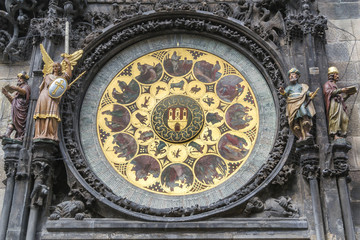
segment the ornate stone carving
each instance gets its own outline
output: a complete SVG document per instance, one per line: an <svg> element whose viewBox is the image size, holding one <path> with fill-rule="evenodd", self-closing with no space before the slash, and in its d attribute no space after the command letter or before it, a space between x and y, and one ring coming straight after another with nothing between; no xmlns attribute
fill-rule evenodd
<svg viewBox="0 0 360 240"><path fill-rule="evenodd" d="M239 1L238 3L218 2L209 2L205 0L200 3L196 2L176 2L165 0L157 2L153 4L143 3L139 1L114 3L112 6L112 14L106 14L99 12L89 12L82 15L87 6L86 1L82 0L61 1L51 0L47 12L43 11L43 3L36 1L31 1L31 4L23 1L17 1L9 5L6 10L0 10L0 18L10 22L14 29L0 29L0 49L4 48L4 53L14 58L16 56L25 57L26 50L30 43L32 37L36 43L44 37L48 37L56 42L61 41L64 34L64 23L67 18L72 22L72 47L76 48L87 44L96 31L97 35L103 28L111 23L119 23L127 19L133 18L140 15L147 15L152 12L185 11L204 11L225 18L231 17L239 20L265 40L278 46L285 31L283 16L285 14L286 0ZM309 12L310 5L309 0L303 0L302 7L302 11L299 15L289 14L286 18L286 30L288 40L301 37L308 32L322 39L325 39L326 22L326 18L322 16L314 16ZM74 18L83 19L80 21L73 21ZM20 36L25 37L24 40L18 40ZM4 22L3 26L10 25ZM30 16L34 16L31 20ZM27 14L30 12L34 14Z"/></svg>
<svg viewBox="0 0 360 240"><path fill-rule="evenodd" d="M310 8L310 0L302 0L302 12L297 14L291 13L288 14L285 19L287 39L289 42L295 39L301 39L307 34L311 34L325 42L325 30L327 30L327 17L320 15L315 16L311 13Z"/></svg>
<svg viewBox="0 0 360 240"><path fill-rule="evenodd" d="M300 217L299 210L293 203L291 198L287 196L282 196L276 199L274 198L270 198L263 202L257 197L255 197L249 200L243 212L244 216L259 217L269 217L267 218L276 217L285 217L296 218Z"/></svg>
<svg viewBox="0 0 360 240"><path fill-rule="evenodd" d="M34 176L35 181L33 189L30 198L32 199L32 203L33 205L42 206L43 204L44 199L48 194L49 190L49 186L46 185L48 177L52 174L52 167L47 163L40 161L36 161L32 163L32 172Z"/></svg>
<svg viewBox="0 0 360 240"><path fill-rule="evenodd" d="M308 180L316 179L319 178L320 169L319 166L319 154L318 156L319 147L313 143L312 143L308 145L304 145L297 147L296 152L296 153L300 155L300 165L302 169L302 176Z"/></svg>
<svg viewBox="0 0 360 240"><path fill-rule="evenodd" d="M288 182L290 176L294 174L295 172L295 168L294 170L293 164L289 165L285 165L272 182L272 184L283 185Z"/></svg>
<svg viewBox="0 0 360 240"><path fill-rule="evenodd" d="M41 40L42 37L48 37L57 41L61 40L64 33L64 19L60 18L63 16L71 20L79 15L86 7L86 1L82 0L70 0L60 2L56 0L49 1L49 7L46 12L43 10L48 1L37 1L33 0L29 1L20 1L10 0L5 2L3 10L0 8L0 51L4 56L12 61L17 61L27 59L30 55L28 50L31 45L31 37L36 42Z"/></svg>
<svg viewBox="0 0 360 240"><path fill-rule="evenodd" d="M34 41L37 42L44 38L48 38L52 40L56 43L58 43L62 41L63 37L65 34L65 26L66 18L59 18L55 17L53 18L40 18L32 19L31 22L31 26L30 24L31 31L30 36L35 36L36 40Z"/></svg>
<svg viewBox="0 0 360 240"><path fill-rule="evenodd" d="M42 4L37 3L37 1L5 1L5 8L0 10L1 27L0 28L0 52L3 52L3 57L13 60L24 58L26 51L23 40L19 42L19 37L22 37L26 35L26 31L29 25L29 21L32 14L28 14L40 10Z"/></svg>
<svg viewBox="0 0 360 240"><path fill-rule="evenodd" d="M346 177L348 181L350 181L349 172L350 168L348 162L348 157L347 153L351 148L351 144L344 139L340 138L336 140L330 145L329 150L327 154L331 155L330 159L331 159L333 164L333 168L332 169L328 168L324 169L323 172L323 176L326 177Z"/></svg>
<svg viewBox="0 0 360 240"><path fill-rule="evenodd" d="M248 185L237 190L236 193L209 206L195 206L188 208L183 208L155 209L134 203L124 198L117 196L95 176L87 165L83 155L80 150L76 138L76 132L75 128L77 123L73 122L73 116L76 105L79 100L78 97L84 83L78 80L75 87L68 91L64 100L63 109L63 119L64 139L68 156L70 157L72 163L82 177L93 189L112 202L128 210L141 213L145 213L150 215L172 217L189 216L210 211L220 207L231 205L263 184L265 181L278 165L284 152L288 137L288 129L286 126L285 105L278 94L280 105L280 129L284 129L279 132L273 149L270 154L267 162ZM187 17L177 16L175 15L171 18L159 18L156 21L152 20L147 21L124 28L115 33L105 41L100 44L85 56L85 60L80 65L78 71L91 69L103 56L114 48L132 38L149 33L157 33L168 29L175 30L183 30L203 32L223 37L247 50L263 65L275 88L281 87L284 83L279 67L270 56L268 52L257 43L245 35L235 29L230 28L211 21L196 17Z"/></svg>
<svg viewBox="0 0 360 240"><path fill-rule="evenodd" d="M2 142L4 154L4 168L7 178L9 178L14 177L17 171L18 166L19 162L19 153L22 147L22 146L21 142L11 139L6 139L8 138L2 140Z"/></svg>
<svg viewBox="0 0 360 240"><path fill-rule="evenodd" d="M53 175L53 165L52 161L56 160L56 155L58 151L58 147L56 142L51 141L47 141L41 140L43 141L35 141L33 148L33 159L31 165L31 172L34 178L34 184L33 189L30 196L31 200L31 204L36 206L40 206L40 207L44 205L44 201L49 192L51 179Z"/></svg>
<svg viewBox="0 0 360 240"><path fill-rule="evenodd" d="M61 218L75 218L75 220L82 220L84 219L86 215L84 211L85 211L85 206L83 202L78 200L68 200L70 201L65 201L61 203L56 206L54 212L50 215L49 219L52 220L57 220Z"/></svg>

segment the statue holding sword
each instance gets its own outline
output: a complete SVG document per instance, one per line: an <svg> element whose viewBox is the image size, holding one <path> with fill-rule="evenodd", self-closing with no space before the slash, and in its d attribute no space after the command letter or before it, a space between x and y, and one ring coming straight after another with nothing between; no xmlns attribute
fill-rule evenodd
<svg viewBox="0 0 360 240"><path fill-rule="evenodd" d="M316 112L312 100L316 95L319 89L314 92L309 92L309 86L305 84L299 84L298 81L301 75L298 69L293 68L288 71L288 76L290 81L290 85L284 89L283 87L279 88L279 93L287 97L287 101L286 114L288 118L288 121L290 128L295 136L298 138L298 142L302 142L313 136L310 133L312 125L312 118Z"/></svg>

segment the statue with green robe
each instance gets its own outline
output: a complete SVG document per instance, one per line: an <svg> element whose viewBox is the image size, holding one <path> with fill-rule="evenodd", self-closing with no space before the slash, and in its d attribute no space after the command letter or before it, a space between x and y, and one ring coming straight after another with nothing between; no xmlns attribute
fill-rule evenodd
<svg viewBox="0 0 360 240"><path fill-rule="evenodd" d="M299 84L298 81L301 75L298 69L294 68L289 70L288 75L291 84L284 89L282 86L279 90L280 94L281 94L287 97L287 101L286 114L290 128L295 136L298 138L298 142L304 141L311 137L310 131L313 124L312 119L316 112L313 104L311 100L316 94L309 91L309 86L305 84Z"/></svg>

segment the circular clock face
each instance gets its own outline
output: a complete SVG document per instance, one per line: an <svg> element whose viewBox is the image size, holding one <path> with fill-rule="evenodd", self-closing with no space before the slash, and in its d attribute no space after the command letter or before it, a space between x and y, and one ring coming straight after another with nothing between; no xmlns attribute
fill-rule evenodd
<svg viewBox="0 0 360 240"><path fill-rule="evenodd" d="M237 172L246 161L254 146L258 132L259 116L257 104L253 91L244 77L229 63L213 54L196 49L184 48L172 48L149 53L135 60L120 70L107 86L101 99L97 113L98 137L103 152L107 160L120 175L132 184L142 189L160 194L185 195L206 191L225 181Z"/></svg>
<svg viewBox="0 0 360 240"><path fill-rule="evenodd" d="M254 65L243 55L225 44L205 38L186 35L181 35L181 43L178 36L169 35L138 43L122 51L107 63L97 74L88 89L82 105L80 120L80 135L82 147L92 172L98 176L115 194L130 200L138 204L154 208L189 207L197 205L207 206L233 193L248 182L267 160L267 156L272 148L275 140L277 119L274 101L270 90L264 78Z"/></svg>

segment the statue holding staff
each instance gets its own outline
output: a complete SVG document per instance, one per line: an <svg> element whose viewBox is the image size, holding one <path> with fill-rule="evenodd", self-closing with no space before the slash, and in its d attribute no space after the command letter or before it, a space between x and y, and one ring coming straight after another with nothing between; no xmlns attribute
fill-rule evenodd
<svg viewBox="0 0 360 240"><path fill-rule="evenodd" d="M11 112L11 123L8 125L6 133L0 136L0 138L10 138L11 133L14 131L16 132L15 137L18 140L22 141L24 136L28 110L30 99L31 91L30 87L27 83L29 77L25 71L23 71L17 75L18 81L16 86L10 86L8 85L2 88L2 92L5 96L10 102L12 107ZM15 95L11 95L14 91Z"/></svg>
<svg viewBox="0 0 360 240"><path fill-rule="evenodd" d="M287 97L287 101L286 114L288 118L288 121L290 128L295 136L298 138L298 142L304 141L311 137L310 131L313 124L312 119L316 112L313 104L311 100L315 97L317 90L313 93L309 91L309 86L306 84L299 84L298 81L301 75L298 69L293 68L288 71L288 76L290 81L290 85L284 89L282 86L279 90L280 94L281 94Z"/></svg>
<svg viewBox="0 0 360 240"><path fill-rule="evenodd" d="M349 120L348 110L345 102L349 97L357 92L356 86L342 88L338 88L337 83L339 79L339 73L337 67L330 67L328 70L328 81L324 84L323 89L323 93L325 97L326 111L328 122L328 132L330 136L334 138L334 140L346 137Z"/></svg>
<svg viewBox="0 0 360 240"><path fill-rule="evenodd" d="M72 76L72 69L76 64L77 60L82 56L82 50L77 51L71 55L67 54L62 54L65 58L61 63L53 62L41 44L40 47L43 58L44 64L43 74L44 72L44 77L40 87L40 94L36 105L34 114L35 124L35 132L34 139L48 139L58 141L58 124L61 120L59 110L59 105L61 97L69 87L68 82Z"/></svg>

